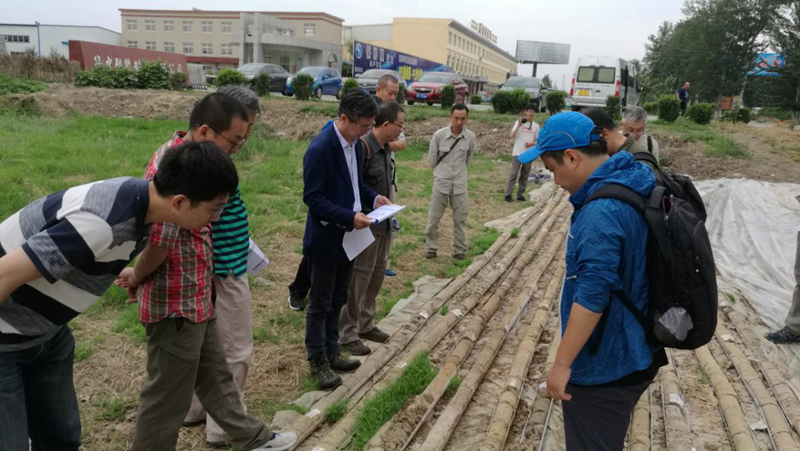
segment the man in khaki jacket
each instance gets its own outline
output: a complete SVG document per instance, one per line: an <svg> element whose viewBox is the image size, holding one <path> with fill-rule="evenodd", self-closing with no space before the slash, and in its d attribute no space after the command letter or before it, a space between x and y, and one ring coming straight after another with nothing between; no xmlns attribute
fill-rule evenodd
<svg viewBox="0 0 800 451"><path fill-rule="evenodd" d="M453 214L454 230L453 259L465 259L468 246L468 241L466 223L468 215L467 168L475 152L476 146L476 138L473 132L465 128L468 117L468 108L463 104L456 104L451 107L450 125L435 132L430 142L429 153L429 162L432 169L434 178L426 232L426 258L436 258L438 249L438 224L449 201Z"/></svg>

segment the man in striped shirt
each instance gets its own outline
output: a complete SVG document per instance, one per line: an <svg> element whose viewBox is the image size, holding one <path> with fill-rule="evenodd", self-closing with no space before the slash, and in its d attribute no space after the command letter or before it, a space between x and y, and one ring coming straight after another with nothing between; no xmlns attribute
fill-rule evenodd
<svg viewBox="0 0 800 451"><path fill-rule="evenodd" d="M249 249L249 228L247 211L238 187L236 191L229 199L221 214L220 219L212 224L214 275L213 279L216 295L215 311L221 340L225 353L225 357L233 377L239 397L243 403L246 378L253 358L252 307L247 275L247 260ZM192 405L184 423L185 427L206 423L206 438L208 443L213 445L224 444L230 438L205 410L196 394L192 400ZM217 90L238 100L249 112L245 139L249 138L254 124L261 112L259 99L252 90L242 86L229 85ZM235 147L234 152L240 149Z"/></svg>
<svg viewBox="0 0 800 451"><path fill-rule="evenodd" d="M74 339L66 323L97 301L139 251L147 232L146 224L169 222L191 229L210 222L214 199L225 198L235 190L238 178L230 159L217 148L188 149L184 147L168 152L162 159L162 174L149 181L125 177L87 184L50 195L35 201L0 223L0 448L14 450L41 449L78 450L80 446L81 428L73 380Z"/></svg>

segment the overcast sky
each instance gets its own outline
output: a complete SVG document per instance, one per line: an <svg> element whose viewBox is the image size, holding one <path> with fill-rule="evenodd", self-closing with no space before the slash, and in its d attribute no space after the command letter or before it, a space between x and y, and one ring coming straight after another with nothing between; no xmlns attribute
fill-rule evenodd
<svg viewBox="0 0 800 451"><path fill-rule="evenodd" d="M517 39L571 44L570 65L539 65L538 76L549 75L560 88L564 79L569 84L577 57L585 55L607 55L631 59L644 57L646 37L656 32L659 24L665 20L674 22L680 19L682 0L667 0L640 2L617 0L564 0L544 1L470 0L441 2L413 0L399 2L354 0L328 1L294 0L290 2L244 0L213 1L201 0L70 0L64 1L26 0L4 9L1 21L7 23L32 23L36 21L47 24L98 25L119 32L121 27L119 8L233 10L326 12L344 19L346 25L390 23L394 17L454 18L468 27L472 19L481 22L498 35L498 45L514 56ZM520 65L518 69L521 75L531 75L531 66ZM375 5L372 9L363 5Z"/></svg>

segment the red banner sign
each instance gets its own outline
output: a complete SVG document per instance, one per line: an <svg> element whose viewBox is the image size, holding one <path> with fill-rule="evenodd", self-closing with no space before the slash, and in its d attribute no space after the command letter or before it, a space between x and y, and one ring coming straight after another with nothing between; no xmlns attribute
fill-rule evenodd
<svg viewBox="0 0 800 451"><path fill-rule="evenodd" d="M121 67L127 67L137 71L144 60L151 61L160 60L164 66L168 68L170 72L177 72L188 73L188 69L186 56L181 54L148 50L80 41L69 41L69 48L70 60L78 61L82 69L90 69L96 65L101 64L114 68Z"/></svg>

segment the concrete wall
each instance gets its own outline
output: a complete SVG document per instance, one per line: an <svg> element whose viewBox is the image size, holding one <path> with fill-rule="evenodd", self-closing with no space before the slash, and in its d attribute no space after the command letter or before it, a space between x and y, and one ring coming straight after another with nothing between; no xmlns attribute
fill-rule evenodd
<svg viewBox="0 0 800 451"><path fill-rule="evenodd" d="M394 18L392 30L392 49L444 64L447 58L447 32L450 19L428 19L406 18Z"/></svg>

